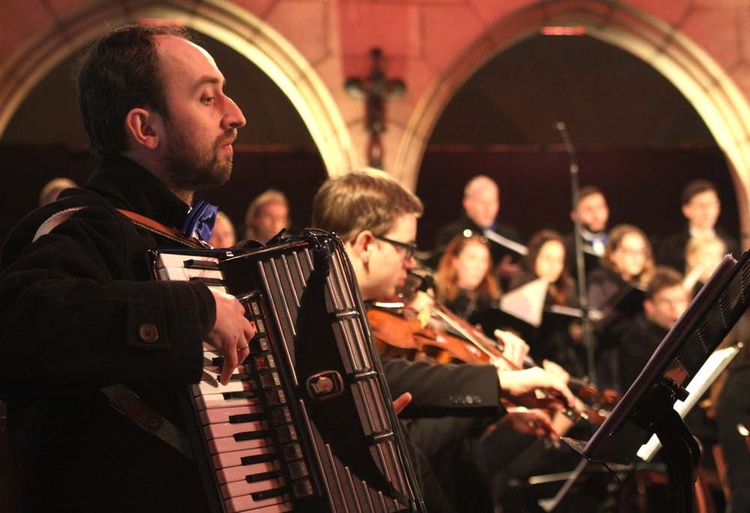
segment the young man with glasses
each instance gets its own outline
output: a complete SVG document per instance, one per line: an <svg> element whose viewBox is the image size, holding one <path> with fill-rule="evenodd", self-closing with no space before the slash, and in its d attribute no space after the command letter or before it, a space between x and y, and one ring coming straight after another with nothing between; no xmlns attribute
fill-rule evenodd
<svg viewBox="0 0 750 513"><path fill-rule="evenodd" d="M400 416L413 419L406 423L410 439L427 457L432 467L459 473L454 467L465 440L480 436L489 423L507 414L500 401L501 397L529 406L541 406L534 391L539 389L551 392L572 404L575 400L561 379L538 368L520 371L499 370L492 365L449 365L407 361L400 359L383 359L383 365L386 379L394 397L406 392L412 393L413 400ZM393 298L398 287L403 286L409 271L413 269L417 221L423 210L421 201L384 173L373 170L364 170L332 178L324 183L313 200L313 226L339 234L343 241L355 272L364 301L381 301ZM440 489L428 489L425 494L427 500L439 502L428 504L430 511L450 510L445 503L439 504ZM549 429L549 418L539 420ZM470 472L477 470L461 468Z"/></svg>

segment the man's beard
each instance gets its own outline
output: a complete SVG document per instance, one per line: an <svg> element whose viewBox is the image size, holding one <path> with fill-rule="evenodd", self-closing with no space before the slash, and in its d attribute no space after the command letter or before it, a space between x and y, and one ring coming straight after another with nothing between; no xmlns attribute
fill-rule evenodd
<svg viewBox="0 0 750 513"><path fill-rule="evenodd" d="M236 137L236 130L229 131L215 142L209 150L195 148L184 136L182 131L174 130L168 153L166 157L166 166L173 186L176 190L187 191L195 191L216 188L227 182L231 175L233 163L233 154L229 152L222 152L220 147Z"/></svg>

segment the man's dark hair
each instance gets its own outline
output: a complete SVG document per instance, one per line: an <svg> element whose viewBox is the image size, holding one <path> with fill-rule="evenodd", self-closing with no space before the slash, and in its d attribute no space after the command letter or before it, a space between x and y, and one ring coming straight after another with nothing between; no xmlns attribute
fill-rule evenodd
<svg viewBox="0 0 750 513"><path fill-rule="evenodd" d="M599 187L588 185L589 186L584 186L580 188L579 193L579 203L585 198L592 195L598 194L604 196L603 191Z"/></svg>
<svg viewBox="0 0 750 513"><path fill-rule="evenodd" d="M648 299L653 299L655 295L663 289L670 288L683 284L683 276L680 272L673 268L665 266L658 266L655 270L653 276L647 285L645 297Z"/></svg>
<svg viewBox="0 0 750 513"><path fill-rule="evenodd" d="M85 129L88 135L92 152L101 157L120 154L128 148L125 130L125 119L128 112L137 107L150 109L166 117L168 113L163 81L160 74L154 36L161 35L172 35L191 40L189 33L183 28L174 26L131 25L117 28L94 43L81 58L75 70L80 111Z"/></svg>
<svg viewBox="0 0 750 513"><path fill-rule="evenodd" d="M707 191L713 191L718 195L718 190L715 184L707 180L700 179L689 182L685 185L682 191L681 198L681 204L686 205L691 201L693 197Z"/></svg>

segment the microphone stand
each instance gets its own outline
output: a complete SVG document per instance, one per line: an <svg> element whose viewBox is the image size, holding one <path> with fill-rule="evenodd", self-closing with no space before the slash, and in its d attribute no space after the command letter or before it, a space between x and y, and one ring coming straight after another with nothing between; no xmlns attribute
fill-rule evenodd
<svg viewBox="0 0 750 513"><path fill-rule="evenodd" d="M595 340L593 336L589 310L584 253L584 245L581 230L581 222L577 210L580 197L579 192L579 169L574 147L564 122L558 122L555 127L559 132L569 157L569 169L571 177L571 191L573 210L577 213L574 217L574 235L576 266L578 278L577 282L579 305L582 312L582 334L586 351L588 377L591 383L597 384L595 358Z"/></svg>

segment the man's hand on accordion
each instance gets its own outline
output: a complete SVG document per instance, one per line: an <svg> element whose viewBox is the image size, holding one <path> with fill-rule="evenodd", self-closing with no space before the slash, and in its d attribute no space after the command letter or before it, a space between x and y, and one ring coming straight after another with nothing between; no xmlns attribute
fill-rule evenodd
<svg viewBox="0 0 750 513"><path fill-rule="evenodd" d="M233 296L220 292L212 291L216 306L216 322L208 337L207 343L221 352L223 356L223 365L220 380L223 385L228 384L231 374L249 354L249 342L255 335L256 331L254 326L244 315L244 309L238 300Z"/></svg>

